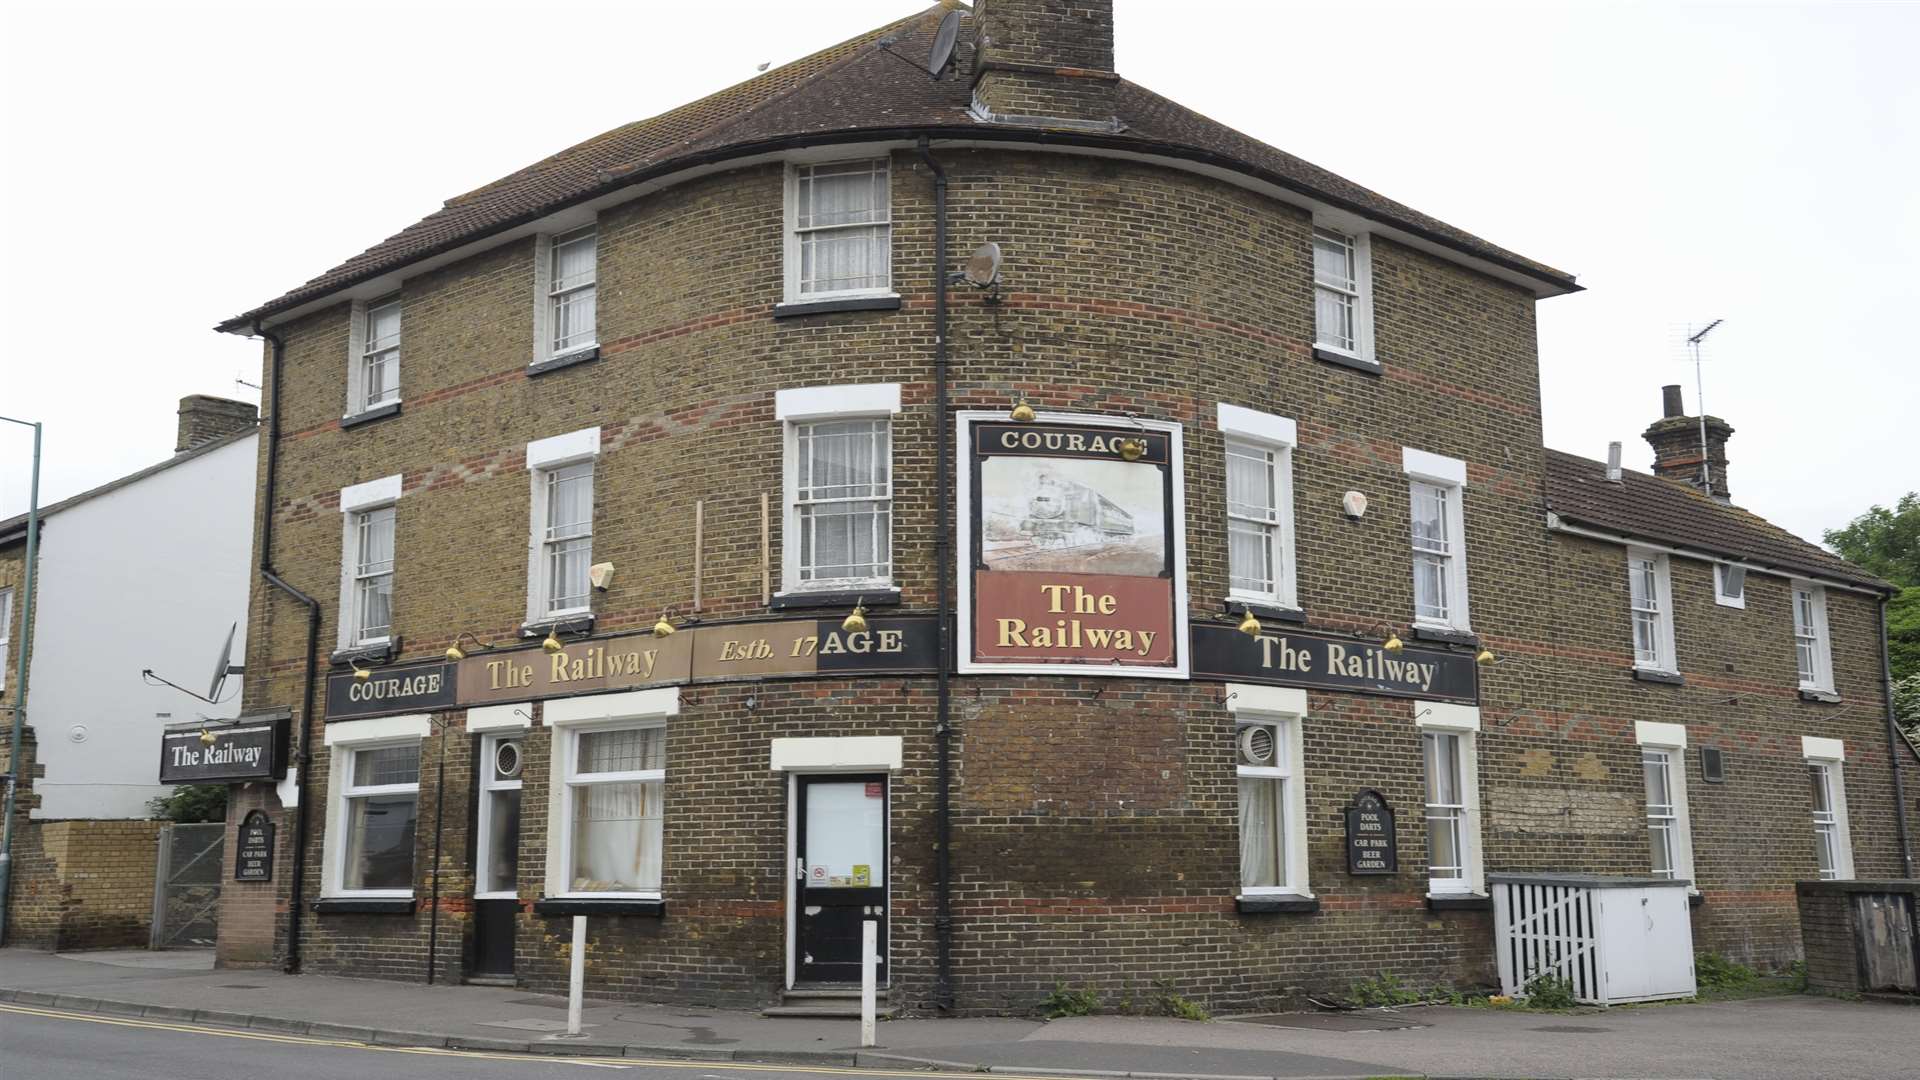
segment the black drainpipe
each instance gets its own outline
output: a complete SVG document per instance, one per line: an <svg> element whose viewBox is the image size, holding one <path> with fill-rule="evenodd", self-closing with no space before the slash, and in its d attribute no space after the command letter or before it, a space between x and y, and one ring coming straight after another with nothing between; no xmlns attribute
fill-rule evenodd
<svg viewBox="0 0 1920 1080"><path fill-rule="evenodd" d="M1886 707L1886 730L1892 779L1897 835L1905 878L1915 878L1915 868L1909 833L1906 803L1901 768L1901 744L1905 741L1897 727L1890 664L1887 618L1887 598L1883 594L1879 600L1883 685Z"/></svg>
<svg viewBox="0 0 1920 1080"><path fill-rule="evenodd" d="M280 397L284 344L281 338L255 323L254 334L266 340L271 346L269 409L259 572L263 579L306 607L308 614L305 672L298 742L292 757L296 774L292 863L287 927L286 973L299 973L300 914L303 905L308 823L308 784L310 769L310 725L313 712L317 677L316 656L321 617L320 602L283 580L273 569L272 547L280 422Z"/></svg>
<svg viewBox="0 0 1920 1080"><path fill-rule="evenodd" d="M916 150L934 176L935 209L933 266L935 291L934 418L936 437L935 474L936 529L934 555L936 566L936 610L939 638L936 665L936 903L934 924L936 935L936 1007L950 1012L954 1004L951 963L952 941L951 890L951 725L950 676L952 645L951 632L952 513L949 476L950 456L948 402L946 229L947 173L929 151L929 138L922 134Z"/></svg>

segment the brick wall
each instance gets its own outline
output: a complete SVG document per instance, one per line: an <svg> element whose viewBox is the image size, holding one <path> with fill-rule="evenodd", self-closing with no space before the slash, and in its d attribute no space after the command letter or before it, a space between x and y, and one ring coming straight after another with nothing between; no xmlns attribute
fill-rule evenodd
<svg viewBox="0 0 1920 1080"><path fill-rule="evenodd" d="M230 784L222 862L216 965L222 968L265 968L284 962L275 946L281 922L281 893L291 873L291 815L282 811L272 783ZM236 881L234 877L238 849L240 825L253 810L263 810L276 827L272 879L265 882Z"/></svg>
<svg viewBox="0 0 1920 1080"><path fill-rule="evenodd" d="M1305 212L1208 179L1124 162L974 150L949 153L952 252L995 239L1006 254L1004 304L956 292L951 329L954 407L1002 409L1023 395L1037 408L1172 420L1185 426L1189 591L1194 619L1219 619L1226 581L1218 401L1297 419L1294 485L1301 601L1313 630L1363 634L1412 619L1404 445L1467 460L1466 532L1475 631L1508 662L1484 671L1481 777L1488 868L1645 873L1649 861L1633 718L1686 722L1734 752L1727 786L1692 784L1703 943L1771 963L1797 950L1789 884L1812 864L1805 778L1782 748L1803 732L1844 736L1860 872L1891 859L1884 749L1875 765L1871 607L1836 593L1829 597L1843 707L1798 702L1783 595L1757 577L1746 613L1714 611L1703 568L1674 561L1683 688L1631 681L1622 550L1546 532L1533 298L1521 290L1377 237L1372 246L1379 375L1312 360L1311 220ZM759 495L780 503L781 435L772 400L780 387L899 381L905 410L894 420L894 558L905 611L929 611L934 595L930 178L906 153L892 156L894 282L902 309L779 319L782 170L760 165L707 176L601 213L598 360L529 379L533 243L512 242L405 282L402 414L342 431L348 308L340 304L288 324L279 487L273 560L284 577L323 600L322 655L334 645L343 486L401 472L394 617L409 659L436 656L461 630L508 641L525 617L528 441L598 424L594 558L620 567L612 589L593 598L600 631L649 626L664 609L686 615L692 591L692 503L706 500L705 619L760 616ZM1314 914L1237 915L1237 797L1230 756L1233 721L1217 684L1114 679L971 676L955 680L954 960L963 1011L1026 1009L1059 980L1142 1001L1160 980L1215 1009L1264 1006L1388 970L1415 981L1483 986L1493 980L1488 913L1428 911L1417 711L1410 702L1315 692L1303 733ZM685 1001L765 1001L784 979L787 789L766 764L769 739L797 735L899 734L907 761L893 788L892 989L903 1004L924 1004L932 985L933 680L891 677L690 688L668 734L666 917L594 920L588 993ZM439 736L424 744L413 916L302 914L306 970L419 980L425 975L432 814L445 797L440 976L459 978L470 934L472 741L453 714L444 794L435 782ZM545 856L549 734L532 729L524 774L518 972L528 988L564 988L566 919L534 916ZM250 619L248 705L299 705L306 613L274 590L256 587ZM1360 788L1380 789L1398 812L1399 876L1347 877L1339 812ZM313 823L306 896L319 896L327 755L316 748L307 781ZM1372 509L1356 522L1339 509L1344 491L1364 491Z"/></svg>
<svg viewBox="0 0 1920 1080"><path fill-rule="evenodd" d="M8 943L59 951L147 946L151 934L157 843L163 825L159 822L123 820L33 821L15 834L12 896L9 908Z"/></svg>

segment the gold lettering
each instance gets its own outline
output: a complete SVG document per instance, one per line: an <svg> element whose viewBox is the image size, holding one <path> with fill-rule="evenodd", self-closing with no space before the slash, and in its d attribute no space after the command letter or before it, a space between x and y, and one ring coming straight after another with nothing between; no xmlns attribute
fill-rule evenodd
<svg viewBox="0 0 1920 1080"><path fill-rule="evenodd" d="M1002 432L1001 441L1003 448L1010 449L1016 448L1018 443L1019 435L1015 430L1009 429Z"/></svg>
<svg viewBox="0 0 1920 1080"><path fill-rule="evenodd" d="M882 653L898 653L903 651L903 632L896 629L878 630L878 651Z"/></svg>
<svg viewBox="0 0 1920 1080"><path fill-rule="evenodd" d="M551 654L550 682L563 683L568 681L568 659L564 652Z"/></svg>
<svg viewBox="0 0 1920 1080"><path fill-rule="evenodd" d="M995 621L998 625L998 633L997 646L1002 647L1028 647L1029 644L1025 635L1026 625L1025 621L1017 618L1002 618Z"/></svg>

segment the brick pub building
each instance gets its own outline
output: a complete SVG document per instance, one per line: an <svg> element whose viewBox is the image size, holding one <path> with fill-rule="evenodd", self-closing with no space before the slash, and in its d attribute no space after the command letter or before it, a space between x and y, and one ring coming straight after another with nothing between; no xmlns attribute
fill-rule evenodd
<svg viewBox="0 0 1920 1080"><path fill-rule="evenodd" d="M1763 965L1797 956L1796 879L1906 874L1888 739L1878 608L1888 586L1726 502L1725 424L1712 420L1712 492L1699 489L1696 421L1656 423L1657 477L1544 449L1533 304L1578 288L1568 274L1501 249L1201 117L1115 74L1109 3L942 4L659 117L610 132L461 197L387 241L220 329L265 339L268 412L247 689L251 713L292 712L295 767L282 782L236 789L234 821L259 808L278 829L270 880L229 885L222 960L343 974L565 988L569 915L588 914L591 995L761 1004L854 979L859 922L881 921L887 994L896 1007L1023 1011L1059 983L1144 999L1161 983L1214 1009L1250 1008L1388 970L1414 982L1474 986L1493 980L1490 871L1658 874L1694 882L1696 942ZM1362 797L1391 810L1390 846L1356 853L1343 814Z"/></svg>

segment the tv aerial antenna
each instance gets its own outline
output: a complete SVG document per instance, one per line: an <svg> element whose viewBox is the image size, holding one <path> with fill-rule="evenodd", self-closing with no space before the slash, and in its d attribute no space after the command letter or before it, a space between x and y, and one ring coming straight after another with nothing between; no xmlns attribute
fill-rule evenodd
<svg viewBox="0 0 1920 1080"><path fill-rule="evenodd" d="M230 627L213 669L207 692L203 695L157 675L150 669L144 669L141 674L144 681L151 685L165 685L211 705L223 704L220 698L228 676L245 673L245 666L231 663L233 643L237 632L237 621Z"/></svg>
<svg viewBox="0 0 1920 1080"><path fill-rule="evenodd" d="M1702 329L1686 338L1696 370L1696 404L1699 410L1699 438L1701 458L1701 489L1710 495L1712 491L1711 464L1709 456L1706 419L1707 413L1704 402L1702 343L1707 336L1723 323L1724 319L1716 318Z"/></svg>

